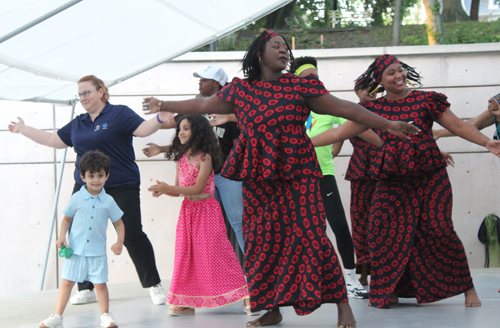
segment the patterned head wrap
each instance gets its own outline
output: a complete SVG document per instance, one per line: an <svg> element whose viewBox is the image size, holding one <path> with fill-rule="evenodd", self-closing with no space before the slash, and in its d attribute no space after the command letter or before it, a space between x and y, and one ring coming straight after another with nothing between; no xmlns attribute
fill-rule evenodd
<svg viewBox="0 0 500 328"><path fill-rule="evenodd" d="M285 39L282 35L275 32L271 30L267 30L265 34L262 35L262 41L266 42L267 41L273 37L277 36L281 36L284 40Z"/></svg>
<svg viewBox="0 0 500 328"><path fill-rule="evenodd" d="M376 59L375 64L373 75L374 78L377 83L381 83L382 75L385 70L389 66L392 64L397 63L401 63L395 56L391 55L382 55Z"/></svg>
<svg viewBox="0 0 500 328"><path fill-rule="evenodd" d="M414 68L398 60L395 56L391 55L382 55L375 59L365 72L358 77L355 81L355 90L368 88L373 82L380 84L382 77L383 72L388 68L391 64L398 63L402 66L406 73L407 77L407 82L414 87L416 83L419 87L421 84L421 76L416 72ZM384 91L384 87L378 87L376 92L380 92Z"/></svg>

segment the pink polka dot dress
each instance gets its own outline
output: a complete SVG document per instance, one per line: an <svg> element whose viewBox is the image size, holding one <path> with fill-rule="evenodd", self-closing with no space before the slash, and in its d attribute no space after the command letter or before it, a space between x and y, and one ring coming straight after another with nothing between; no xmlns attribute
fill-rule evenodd
<svg viewBox="0 0 500 328"><path fill-rule="evenodd" d="M194 201L186 199L183 200L176 232L174 272L167 299L167 304L179 306L198 308L215 308L223 306L239 301L248 296L247 284L241 267L226 234L226 230L223 216L219 204L213 196L215 189L213 171L204 188L202 194L209 194L213 197L207 199ZM199 173L196 164L202 155L200 155L194 164L189 163L186 153L179 161L179 186L190 186L195 184Z"/></svg>

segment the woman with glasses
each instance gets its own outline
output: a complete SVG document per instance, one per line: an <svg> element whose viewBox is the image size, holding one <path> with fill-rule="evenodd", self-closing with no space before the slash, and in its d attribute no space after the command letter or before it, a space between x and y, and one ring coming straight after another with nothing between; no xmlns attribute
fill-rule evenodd
<svg viewBox="0 0 500 328"><path fill-rule="evenodd" d="M126 234L124 243L135 266L143 287L148 288L154 304L165 304L166 295L160 284L160 278L156 267L153 247L147 236L142 229L139 193L140 177L132 142L133 136L146 137L157 131L162 125L162 120L168 120L170 114L162 112L150 120L146 121L125 105L113 105L108 102L109 96L108 90L103 81L92 75L80 79L78 83L78 95L80 102L86 113L79 115L55 133L48 132L25 125L24 120L18 116L18 122L12 122L7 128L13 133L19 133L40 144L58 149L73 147L77 155L74 174L75 184L73 193L79 190L84 184L80 175L78 163L85 152L92 150L100 150L111 159L111 166L110 175L105 185L105 191L114 198L118 205L124 213L122 218L125 225ZM79 292L70 299L71 304L83 304L97 301L91 282L85 282L78 285Z"/></svg>

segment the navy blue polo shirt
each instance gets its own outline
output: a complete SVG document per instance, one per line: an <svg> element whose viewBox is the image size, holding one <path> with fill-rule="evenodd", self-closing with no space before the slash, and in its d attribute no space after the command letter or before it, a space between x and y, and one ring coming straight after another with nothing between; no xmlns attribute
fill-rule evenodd
<svg viewBox="0 0 500 328"><path fill-rule="evenodd" d="M111 161L111 165L110 176L105 185L106 188L110 188L130 184L140 184L140 177L138 167L135 161L135 155L132 140L134 132L144 120L129 107L122 105L111 105L108 101L104 108L93 123L88 113L81 114L66 125L57 132L62 141L67 145L74 148L74 150L77 154L77 159L75 165L74 180L79 184L84 184L81 178L78 163L85 152L93 150L99 150L108 156Z"/></svg>

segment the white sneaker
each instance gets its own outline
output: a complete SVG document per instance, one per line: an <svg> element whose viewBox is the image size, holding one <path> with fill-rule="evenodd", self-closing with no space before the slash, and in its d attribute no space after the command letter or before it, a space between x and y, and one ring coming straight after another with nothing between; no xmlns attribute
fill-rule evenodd
<svg viewBox="0 0 500 328"><path fill-rule="evenodd" d="M113 317L111 313L105 313L101 315L101 327L118 327L118 326L115 319Z"/></svg>
<svg viewBox="0 0 500 328"><path fill-rule="evenodd" d="M157 285L152 287L151 288L150 286L149 291L153 304L158 305L162 305L166 304L167 296L164 290L161 285Z"/></svg>
<svg viewBox="0 0 500 328"><path fill-rule="evenodd" d="M39 327L55 328L56 327L63 327L63 318L61 315L55 314L51 314L50 316L39 324Z"/></svg>
<svg viewBox="0 0 500 328"><path fill-rule="evenodd" d="M359 280L353 280L355 281L346 282L346 286L347 292L349 297L360 299L364 299L369 297L369 294L367 290L360 284Z"/></svg>
<svg viewBox="0 0 500 328"><path fill-rule="evenodd" d="M70 298L70 303L73 305L77 305L90 303L97 302L97 298L94 290L90 290L86 289L87 290L83 290L79 291Z"/></svg>

